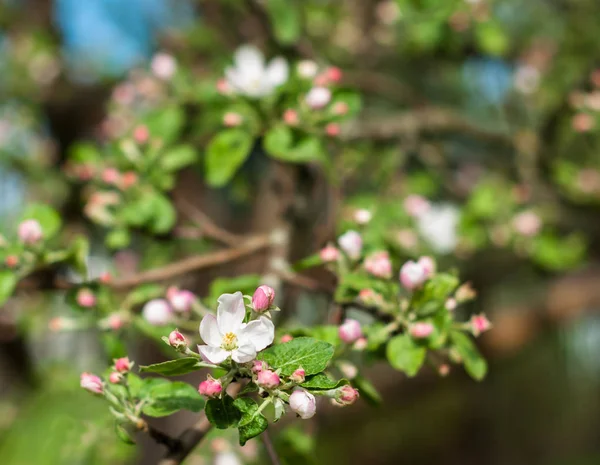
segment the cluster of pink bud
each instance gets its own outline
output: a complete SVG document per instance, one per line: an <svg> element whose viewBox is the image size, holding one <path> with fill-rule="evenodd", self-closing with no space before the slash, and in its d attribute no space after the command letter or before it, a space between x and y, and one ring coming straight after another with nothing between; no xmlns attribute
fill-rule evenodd
<svg viewBox="0 0 600 465"><path fill-rule="evenodd" d="M359 292L358 297L361 302L368 306L379 306L384 303L383 296L371 289L367 288L368 289L363 289Z"/></svg>
<svg viewBox="0 0 600 465"><path fill-rule="evenodd" d="M422 215L427 212L430 208L430 204L428 200L423 197L419 195L409 195L404 201L404 209L409 215L414 217L418 217Z"/></svg>
<svg viewBox="0 0 600 465"><path fill-rule="evenodd" d="M115 185L119 184L121 175L120 174L120 173L117 169L112 167L108 167L103 170L101 174L101 178L104 183L111 185Z"/></svg>
<svg viewBox="0 0 600 465"><path fill-rule="evenodd" d="M483 313L478 315L473 315L470 320L471 330L474 335L477 336L484 332L489 330L492 326L491 323Z"/></svg>
<svg viewBox="0 0 600 465"><path fill-rule="evenodd" d="M275 293L274 289L269 286L265 285L260 285L255 291L252 298L252 307L255 312L261 313L267 311L273 304L275 297Z"/></svg>
<svg viewBox="0 0 600 465"><path fill-rule="evenodd" d="M304 369L300 366L289 377L290 381L295 382L293 383L299 384L303 383L305 380L306 373Z"/></svg>
<svg viewBox="0 0 600 465"><path fill-rule="evenodd" d="M223 124L227 127L236 127L241 125L243 121L243 117L238 113L234 112L228 112L224 114L223 119Z"/></svg>
<svg viewBox="0 0 600 465"><path fill-rule="evenodd" d="M218 397L222 393L223 387L220 380L212 378L210 375L207 379L199 384L198 391L200 394L210 398Z"/></svg>
<svg viewBox="0 0 600 465"><path fill-rule="evenodd" d="M421 257L417 262L411 261L406 262L402 267L400 271L400 281L405 288L411 290L418 288L435 273L436 266L434 260L430 257Z"/></svg>
<svg viewBox="0 0 600 465"><path fill-rule="evenodd" d="M363 245L363 241L361 236L357 231L350 230L345 233L338 238L338 243L341 249L346 253L348 257L355 260L359 258L361 254Z"/></svg>
<svg viewBox="0 0 600 465"><path fill-rule="evenodd" d="M477 294L473 288L471 283L469 282L463 284L456 290L455 294L455 298L458 303L466 302L475 298Z"/></svg>
<svg viewBox="0 0 600 465"><path fill-rule="evenodd" d="M188 343L184 335L177 330L173 330L169 335L168 340L170 345L175 349L179 351L184 351L188 347Z"/></svg>
<svg viewBox="0 0 600 465"><path fill-rule="evenodd" d="M311 109L316 110L321 109L328 105L331 100L332 95L331 90L325 87L313 87L307 94L305 97L305 102Z"/></svg>
<svg viewBox="0 0 600 465"><path fill-rule="evenodd" d="M172 310L168 302L163 299L153 299L145 304L142 310L142 317L149 323L156 326L163 326L169 323L172 319Z"/></svg>
<svg viewBox="0 0 600 465"><path fill-rule="evenodd" d="M363 335L362 330L360 323L356 320L352 319L346 319L342 325L338 329L338 334L341 340L345 343L350 344L358 340Z"/></svg>
<svg viewBox="0 0 600 465"><path fill-rule="evenodd" d="M316 411L316 400L314 396L310 393L302 389L295 389L290 396L289 401L290 408L302 419L308 419L315 415Z"/></svg>
<svg viewBox="0 0 600 465"><path fill-rule="evenodd" d="M409 332L412 337L416 339L423 339L428 337L432 334L434 330L434 326L430 323L426 322L418 322L411 325L409 329Z"/></svg>
<svg viewBox="0 0 600 465"><path fill-rule="evenodd" d="M322 261L328 263L337 261L339 257L339 250L334 246L330 244L320 250L319 255Z"/></svg>
<svg viewBox="0 0 600 465"><path fill-rule="evenodd" d="M77 292L76 299L77 304L82 307L86 308L90 308L96 306L96 297L94 293L88 288L82 288Z"/></svg>
<svg viewBox="0 0 600 465"><path fill-rule="evenodd" d="M318 86L322 86L329 85L335 83L339 83L343 77L343 73L340 68L336 67L329 67L322 73L315 77L314 84Z"/></svg>
<svg viewBox="0 0 600 465"><path fill-rule="evenodd" d="M355 222L360 225L364 225L370 222L372 218L372 214L369 210L365 209L359 209L354 212L354 213L353 217Z"/></svg>
<svg viewBox="0 0 600 465"><path fill-rule="evenodd" d="M381 278L390 278L392 275L392 264L387 251L379 251L373 253L366 258L364 262L365 270L374 276Z"/></svg>
<svg viewBox="0 0 600 465"><path fill-rule="evenodd" d="M18 237L21 242L27 245L33 245L40 241L43 237L43 231L41 226L38 221L33 219L29 219L24 221L19 224L18 229Z"/></svg>
<svg viewBox="0 0 600 465"><path fill-rule="evenodd" d="M109 376L109 382L113 384L117 384L121 382L124 378L122 374L118 372L112 372Z"/></svg>
<svg viewBox="0 0 600 465"><path fill-rule="evenodd" d="M93 374L83 372L81 375L80 380L80 386L85 389L93 393L98 394L103 394L103 384L101 378Z"/></svg>
<svg viewBox="0 0 600 465"><path fill-rule="evenodd" d="M189 312L193 305L196 300L196 296L192 292L188 290L182 290L175 286L172 286L167 289L166 296L167 299L173 309L178 312Z"/></svg>
<svg viewBox="0 0 600 465"><path fill-rule="evenodd" d="M337 389L335 397L336 402L341 405L350 405L354 403L358 399L359 395L358 390L349 385L345 385Z"/></svg>
<svg viewBox="0 0 600 465"><path fill-rule="evenodd" d="M542 222L539 216L535 213L531 211L527 211L519 213L515 216L512 223L515 230L520 234L527 237L531 237L536 236L539 232L542 226Z"/></svg>
<svg viewBox="0 0 600 465"><path fill-rule="evenodd" d="M269 368L268 364L266 362L258 360L256 360L252 362L252 366L251 370L255 373L259 373L264 370L268 370Z"/></svg>
<svg viewBox="0 0 600 465"><path fill-rule="evenodd" d="M259 371L257 375L257 385L264 389L270 390L275 388L279 386L281 382L279 375L275 372L271 370L267 369L262 369L264 370Z"/></svg>
<svg viewBox="0 0 600 465"><path fill-rule="evenodd" d="M299 119L297 111L293 109L286 109L283 115L283 120L287 125L291 126L295 126L299 123Z"/></svg>

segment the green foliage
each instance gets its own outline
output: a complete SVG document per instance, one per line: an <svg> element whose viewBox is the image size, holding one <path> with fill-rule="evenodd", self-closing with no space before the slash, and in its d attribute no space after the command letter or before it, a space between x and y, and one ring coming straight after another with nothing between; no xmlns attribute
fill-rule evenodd
<svg viewBox="0 0 600 465"><path fill-rule="evenodd" d="M186 374L199 370L198 359L193 357L187 357L174 360L171 360L147 366L140 366L140 372L148 372L155 373L166 376L174 376Z"/></svg>
<svg viewBox="0 0 600 465"><path fill-rule="evenodd" d="M414 377L418 372L425 360L426 354L426 348L415 343L410 336L406 334L394 336L387 345L387 358L390 364L396 369L404 372L410 377Z"/></svg>
<svg viewBox="0 0 600 465"><path fill-rule="evenodd" d="M155 417L160 417L169 415L183 409L189 410L193 412L199 412L204 406L205 402L195 388L188 384L183 382L168 382L156 385L151 388L148 393L148 399L151 402L143 407L144 414Z"/></svg>
<svg viewBox="0 0 600 465"><path fill-rule="evenodd" d="M241 419L242 415L239 409L234 404L234 400L230 395L225 395L221 398L210 399L206 402L205 411L207 418L212 425L219 429L226 429L230 427L235 427Z"/></svg>
<svg viewBox="0 0 600 465"><path fill-rule="evenodd" d="M451 338L455 348L461 357L466 371L473 378L479 381L483 379L487 372L487 363L483 357L482 357L474 343L468 336L458 331L453 331L451 334Z"/></svg>
<svg viewBox="0 0 600 465"><path fill-rule="evenodd" d="M227 129L218 133L211 141L207 147L205 161L206 178L208 183L214 187L221 187L231 180L235 174L250 154L254 139L252 135L241 129Z"/></svg>
<svg viewBox="0 0 600 465"><path fill-rule="evenodd" d="M13 293L15 289L18 282L18 277L12 272L8 270L0 270L0 305L4 304Z"/></svg>
<svg viewBox="0 0 600 465"><path fill-rule="evenodd" d="M270 0L264 4L269 15L274 31L276 37L278 41L284 44L288 44L296 42L299 38L302 31L302 16L300 4L293 0Z"/></svg>
<svg viewBox="0 0 600 465"><path fill-rule="evenodd" d="M277 344L267 349L260 353L258 359L266 362L271 366L281 371L284 376L289 376L300 366L304 369L307 376L319 373L325 369L334 352L333 345L307 337L298 337L284 344Z"/></svg>
<svg viewBox="0 0 600 465"><path fill-rule="evenodd" d="M267 429L268 423L267 419L258 410L258 406L255 401L247 397L239 397L234 402L234 407L241 413L241 417L237 426L239 433L239 442L242 446L250 439L257 436Z"/></svg>
<svg viewBox="0 0 600 465"><path fill-rule="evenodd" d="M325 390L334 389L344 385L349 384L348 380L342 379L338 381L333 380L328 376L324 373L317 373L317 374L307 377L305 381L300 385L304 388L310 391L321 390Z"/></svg>
<svg viewBox="0 0 600 465"><path fill-rule="evenodd" d="M31 219L38 221L43 231L43 238L46 240L52 239L59 231L61 227L62 221L57 211L48 205L38 204L30 204L25 208L20 221Z"/></svg>

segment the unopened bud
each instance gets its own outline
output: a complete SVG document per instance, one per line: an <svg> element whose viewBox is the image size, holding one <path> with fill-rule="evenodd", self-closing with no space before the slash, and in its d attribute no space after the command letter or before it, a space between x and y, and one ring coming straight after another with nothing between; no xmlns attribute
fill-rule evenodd
<svg viewBox="0 0 600 465"><path fill-rule="evenodd" d="M114 313L116 314L113 314L109 315L107 320L108 326L111 330L116 331L120 329L124 326L124 322L122 317L118 314Z"/></svg>
<svg viewBox="0 0 600 465"><path fill-rule="evenodd" d="M103 387L102 380L97 376L93 374L83 372L81 375L80 380L80 386L85 389L93 393L98 394L103 394Z"/></svg>
<svg viewBox="0 0 600 465"><path fill-rule="evenodd" d="M338 367L342 373L344 377L350 380L354 379L357 376L358 372L358 368L353 364L349 362L345 361L341 361L338 363Z"/></svg>
<svg viewBox="0 0 600 465"><path fill-rule="evenodd" d="M121 373L117 372L112 372L109 376L109 380L112 384L116 384L120 383L123 378L123 376Z"/></svg>
<svg viewBox="0 0 600 465"><path fill-rule="evenodd" d="M173 76L177 69L177 65L176 61L174 57L166 53L157 53L153 58L150 66L152 71L154 75L160 79L165 80L170 80Z"/></svg>
<svg viewBox="0 0 600 465"><path fill-rule="evenodd" d="M354 221L360 225L364 225L370 222L372 218L372 214L369 210L365 209L359 209L354 212Z"/></svg>
<svg viewBox="0 0 600 465"><path fill-rule="evenodd" d="M121 188L124 190L128 189L133 186L137 184L138 180L138 176L136 172L132 171L128 171L124 173L123 173L121 177L120 184Z"/></svg>
<svg viewBox="0 0 600 465"><path fill-rule="evenodd" d="M38 242L42 239L43 235L43 231L41 226L38 221L33 219L29 219L24 221L19 224L18 229L18 237L20 241L27 245L32 245Z"/></svg>
<svg viewBox="0 0 600 465"><path fill-rule="evenodd" d="M429 337L433 333L434 329L433 325L431 323L423 322L419 322L412 324L409 330L410 334L413 338L419 339L423 339Z"/></svg>
<svg viewBox="0 0 600 465"><path fill-rule="evenodd" d="M313 87L307 94L305 98L306 103L311 109L316 110L324 108L331 100L331 92L328 88L324 87Z"/></svg>
<svg viewBox="0 0 600 465"><path fill-rule="evenodd" d="M149 140L150 134L149 130L148 130L147 126L143 125L139 125L137 126L136 126L133 132L133 137L135 141L139 144L144 144Z"/></svg>
<svg viewBox="0 0 600 465"><path fill-rule="evenodd" d="M539 216L535 213L531 211L527 211L518 214L514 218L512 224L517 233L527 237L532 237L536 236L539 232L542 226L542 222Z"/></svg>
<svg viewBox="0 0 600 465"><path fill-rule="evenodd" d="M359 351L366 349L368 342L367 338L363 337L359 337L355 342L353 346L353 349Z"/></svg>
<svg viewBox="0 0 600 465"><path fill-rule="evenodd" d="M175 286L171 286L167 291L166 295L169 302L174 310L178 312L187 312L191 310L192 306L196 299L195 295L191 291L187 290L181 290Z"/></svg>
<svg viewBox="0 0 600 465"><path fill-rule="evenodd" d="M143 318L152 325L159 326L163 326L169 323L172 318L172 311L167 301L163 299L155 299L146 303L143 308L142 313Z"/></svg>
<svg viewBox="0 0 600 465"><path fill-rule="evenodd" d="M489 330L492 326L491 323L483 313L478 315L473 315L470 321L472 333L477 336L484 332Z"/></svg>
<svg viewBox="0 0 600 465"><path fill-rule="evenodd" d="M426 271L424 267L420 264L416 262L412 261L407 261L402 267L400 271L400 282L406 289L411 290L415 289L419 287L427 280L428 276Z"/></svg>
<svg viewBox="0 0 600 465"><path fill-rule="evenodd" d="M181 351L188 347L188 343L184 335L177 330L173 330L169 335L168 340L170 345L177 350Z"/></svg>
<svg viewBox="0 0 600 465"><path fill-rule="evenodd" d="M286 343L291 341L292 339L293 341L293 336L289 334L285 334L281 336L280 341L282 343Z"/></svg>
<svg viewBox="0 0 600 465"><path fill-rule="evenodd" d="M351 319L346 319L344 323L338 328L338 332L340 339L344 342L349 344L354 342L362 336L362 329L360 324L357 320Z"/></svg>
<svg viewBox="0 0 600 465"><path fill-rule="evenodd" d="M19 262L19 260L18 256L14 255L10 255L5 258L5 265L10 268L13 268L17 266Z"/></svg>
<svg viewBox="0 0 600 465"><path fill-rule="evenodd" d="M305 374L306 376L305 370L301 367L299 367L290 375L289 380L293 382L299 384L303 383L305 380Z"/></svg>
<svg viewBox="0 0 600 465"><path fill-rule="evenodd" d="M438 367L438 372L440 376L444 377L448 376L451 370L450 365L446 364L443 364Z"/></svg>
<svg viewBox="0 0 600 465"><path fill-rule="evenodd" d="M295 126L299 123L299 119L297 111L292 109L288 109L284 112L283 116L283 120L287 125L291 126Z"/></svg>
<svg viewBox="0 0 600 465"><path fill-rule="evenodd" d="M97 300L95 295L90 289L86 288L82 288L77 292L76 299L77 304L82 307L86 308L90 308L95 306Z"/></svg>
<svg viewBox="0 0 600 465"><path fill-rule="evenodd" d="M274 289L269 286L265 285L260 285L255 291L252 298L252 306L255 312L263 312L269 309L273 303L275 297L275 293Z"/></svg>
<svg viewBox="0 0 600 465"><path fill-rule="evenodd" d="M325 130L326 134L331 137L335 137L339 136L340 132L341 132L340 127L337 123L330 123L326 125Z"/></svg>
<svg viewBox="0 0 600 465"><path fill-rule="evenodd" d="M103 182L104 182L110 185L115 185L119 183L120 181L120 173L117 169L110 167L104 169L101 176Z"/></svg>
<svg viewBox="0 0 600 465"><path fill-rule="evenodd" d="M216 84L216 88L219 93L223 95L227 95L231 94L232 90L227 80L223 78L222 78L218 80Z"/></svg>
<svg viewBox="0 0 600 465"><path fill-rule="evenodd" d="M259 373L264 370L266 370L269 368L267 363L263 361L257 360L255 360L252 365L252 366L251 370L255 373Z"/></svg>
<svg viewBox="0 0 600 465"><path fill-rule="evenodd" d="M423 269L427 277L427 279L431 278L436 271L437 266L435 261L432 257L428 256L423 256L419 258L418 263Z"/></svg>
<svg viewBox="0 0 600 465"><path fill-rule="evenodd" d="M273 389L280 385L281 380L279 376L274 371L270 370L263 370L258 373L257 380L257 384L261 387L265 389Z"/></svg>
<svg viewBox="0 0 600 465"><path fill-rule="evenodd" d="M104 272L100 275L99 280L102 284L107 284L111 282L112 280L112 276L110 272Z"/></svg>
<svg viewBox="0 0 600 465"><path fill-rule="evenodd" d="M316 400L314 396L310 393L302 389L297 389L290 395L289 402L290 408L299 416L303 419L307 419L312 417L316 412Z"/></svg>
<svg viewBox="0 0 600 465"><path fill-rule="evenodd" d="M114 367L117 372L124 373L128 372L131 368L133 364L128 358L129 357L123 357L114 360Z"/></svg>
<svg viewBox="0 0 600 465"><path fill-rule="evenodd" d="M224 114L223 119L223 124L228 127L235 127L240 126L243 121L243 119L241 115L237 113L233 112L228 112Z"/></svg>
<svg viewBox="0 0 600 465"><path fill-rule="evenodd" d="M457 302L456 299L452 298L448 298L445 303L445 308L449 311L453 311L455 310L457 306Z"/></svg>
<svg viewBox="0 0 600 465"><path fill-rule="evenodd" d="M350 230L345 233L338 238L338 242L341 248L350 258L355 260L359 258L361 254L363 245L363 241L361 236L357 231Z"/></svg>
<svg viewBox="0 0 600 465"><path fill-rule="evenodd" d="M222 385L220 381L209 376L207 380L201 382L199 386L198 391L200 394L210 398L211 397L216 397L220 395L222 391Z"/></svg>
<svg viewBox="0 0 600 465"><path fill-rule="evenodd" d="M332 66L333 67L329 67L326 71L326 74L328 78L331 82L337 83L341 81L343 74L342 70L338 67Z"/></svg>
<svg viewBox="0 0 600 465"><path fill-rule="evenodd" d="M320 250L319 255L322 261L328 263L337 261L339 257L339 252L337 248L332 245L327 245L327 246Z"/></svg>
<svg viewBox="0 0 600 465"><path fill-rule="evenodd" d="M367 257L366 258L364 264L365 270L371 274L376 277L385 278L390 278L392 275L392 264L387 251L378 251L380 252L375 252Z"/></svg>
<svg viewBox="0 0 600 465"><path fill-rule="evenodd" d="M333 112L335 115L342 116L347 114L349 110L349 105L345 102L336 102L333 107Z"/></svg>
<svg viewBox="0 0 600 465"><path fill-rule="evenodd" d="M339 404L344 405L350 405L354 403L358 399L359 395L358 390L349 385L344 385L337 390L335 399Z"/></svg>

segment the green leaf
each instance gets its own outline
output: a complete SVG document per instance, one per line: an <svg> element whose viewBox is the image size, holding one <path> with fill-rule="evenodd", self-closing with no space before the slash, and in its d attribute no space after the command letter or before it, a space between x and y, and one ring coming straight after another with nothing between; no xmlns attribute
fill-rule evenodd
<svg viewBox="0 0 600 465"><path fill-rule="evenodd" d="M80 142L75 144L70 147L68 155L69 159L77 163L83 163L96 164L102 160L102 154L98 150L96 146L90 143L84 143Z"/></svg>
<svg viewBox="0 0 600 465"><path fill-rule="evenodd" d="M140 377L130 371L127 375L127 384L132 397L135 398L139 398L143 385L143 381Z"/></svg>
<svg viewBox="0 0 600 465"><path fill-rule="evenodd" d="M152 391L156 386L166 384L170 384L169 380L162 378L146 378L142 380L142 384L139 390L138 395L140 399L149 399Z"/></svg>
<svg viewBox="0 0 600 465"><path fill-rule="evenodd" d="M62 222L60 216L57 211L48 205L38 204L29 204L26 208L22 216L22 220L33 219L39 222L43 232L43 238L46 240L50 239L57 234L61 227Z"/></svg>
<svg viewBox="0 0 600 465"><path fill-rule="evenodd" d="M296 163L306 163L308 162L322 160L325 152L321 140L315 136L307 136L301 139L298 143L294 143L292 131L288 126L278 125L272 128L266 133L263 144L266 151L274 158L284 161Z"/></svg>
<svg viewBox="0 0 600 465"><path fill-rule="evenodd" d="M475 33L476 41L483 51L493 55L502 55L507 51L510 44L508 36L499 23L491 21L479 22L476 24Z"/></svg>
<svg viewBox="0 0 600 465"><path fill-rule="evenodd" d="M160 159L160 166L167 171L176 171L181 169L184 167L194 163L197 159L197 154L193 147L186 145L179 145L167 151Z"/></svg>
<svg viewBox="0 0 600 465"><path fill-rule="evenodd" d="M226 429L237 425L241 418L241 412L235 407L233 398L228 395L224 395L222 399L217 398L208 400L205 407L205 411L207 418L212 425L219 429Z"/></svg>
<svg viewBox="0 0 600 465"><path fill-rule="evenodd" d="M71 261L73 266L77 271L77 272L83 276L87 276L87 258L89 254L89 242L87 238L83 236L77 236L73 241L70 247Z"/></svg>
<svg viewBox="0 0 600 465"><path fill-rule="evenodd" d="M105 239L105 243L107 247L114 250L117 249L121 249L127 247L131 240L130 232L126 229L116 229L111 231L106 235Z"/></svg>
<svg viewBox="0 0 600 465"><path fill-rule="evenodd" d="M165 108L163 107L148 114L141 122L146 125L152 138L160 138L166 144L176 139L183 125L185 118L183 110L178 106L172 106Z"/></svg>
<svg viewBox="0 0 600 465"><path fill-rule="evenodd" d="M176 221L176 212L170 200L164 194L156 193L152 198L152 203L154 211L152 222L150 224L150 229L153 233L160 234L166 233L172 229Z"/></svg>
<svg viewBox="0 0 600 465"><path fill-rule="evenodd" d="M330 379L325 373L319 373L314 375L313 375L306 378L305 382L301 384L302 387L309 390L327 390L336 388L350 383L345 378L338 381Z"/></svg>
<svg viewBox="0 0 600 465"><path fill-rule="evenodd" d="M289 376L301 365L305 371L306 375L310 375L318 373L325 369L334 352L334 348L331 344L308 337L298 337L284 344L279 344L271 347L260 353L258 358L265 361L271 366L281 370L281 373L285 376Z"/></svg>
<svg viewBox="0 0 600 465"><path fill-rule="evenodd" d="M199 370L198 363L198 359L191 357L186 357L150 365L148 366L140 366L140 372L150 372L160 374L166 376L175 376L190 373Z"/></svg>
<svg viewBox="0 0 600 465"><path fill-rule="evenodd" d="M241 418L238 424L239 438L239 442L242 447L249 439L257 436L267 429L268 423L267 419L260 413L257 414L258 406L254 400L247 397L239 397L234 402L234 407L238 409L241 414Z"/></svg>
<svg viewBox="0 0 600 465"><path fill-rule="evenodd" d="M127 350L125 345L122 339L116 334L112 332L105 332L100 335L100 338L105 350L107 358L112 360L118 358L123 357L127 355Z"/></svg>
<svg viewBox="0 0 600 465"><path fill-rule="evenodd" d="M159 384L150 389L148 397L150 404L144 406L143 411L146 415L157 417L167 416L182 409L186 409L195 412L199 412L204 406L204 400L194 387L189 384L182 382L171 382L169 383Z"/></svg>
<svg viewBox="0 0 600 465"><path fill-rule="evenodd" d="M551 233L545 232L534 239L532 250L532 259L540 265L550 270L561 271L573 268L578 265L584 260L586 252L586 243L584 238L581 234L575 233L565 237L559 237Z"/></svg>
<svg viewBox="0 0 600 465"><path fill-rule="evenodd" d="M296 42L300 36L302 31L302 16L299 4L293 1L287 0L270 0L265 3L265 7L272 24L274 33L277 40L283 44L290 44Z"/></svg>
<svg viewBox="0 0 600 465"><path fill-rule="evenodd" d="M16 286L18 282L17 276L11 271L7 270L0 270L0 305L4 304L12 295Z"/></svg>
<svg viewBox="0 0 600 465"><path fill-rule="evenodd" d="M249 274L228 278L218 278L212 281L210 285L209 296L210 306L216 306L218 297L225 293L234 293L238 291L243 292L241 293L251 295L254 291L261 283L261 276L257 274Z"/></svg>
<svg viewBox="0 0 600 465"><path fill-rule="evenodd" d="M263 142L264 149L273 157L284 157L286 152L290 150L293 140L292 130L287 125L277 125L274 126L266 132Z"/></svg>
<svg viewBox="0 0 600 465"><path fill-rule="evenodd" d="M410 378L417 374L425 359L426 353L426 348L418 346L408 334L394 336L388 343L386 352L388 360L395 369L405 372Z"/></svg>
<svg viewBox="0 0 600 465"><path fill-rule="evenodd" d="M115 423L115 430L116 434L120 440L126 444L130 445L134 445L135 443L130 433L121 425L117 423Z"/></svg>
<svg viewBox="0 0 600 465"><path fill-rule="evenodd" d="M453 331L451 334L451 338L457 351L462 358L465 369L469 375L477 381L481 381L485 376L487 372L487 362L481 355L475 344L470 337L459 331Z"/></svg>
<svg viewBox="0 0 600 465"><path fill-rule="evenodd" d="M367 379L360 375L358 375L352 379L352 384L355 388L359 390L361 398L365 400L370 404L374 406L381 404L382 400L381 396L373 384Z"/></svg>
<svg viewBox="0 0 600 465"><path fill-rule="evenodd" d="M251 134L241 129L228 129L218 133L210 142L207 148L205 163L207 183L214 187L220 187L225 185L234 175L248 157L250 155L254 139Z"/></svg>

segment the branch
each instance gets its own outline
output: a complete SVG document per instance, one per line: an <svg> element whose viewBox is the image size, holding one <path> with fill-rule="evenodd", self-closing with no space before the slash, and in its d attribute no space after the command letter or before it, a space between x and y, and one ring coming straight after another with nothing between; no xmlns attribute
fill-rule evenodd
<svg viewBox="0 0 600 465"><path fill-rule="evenodd" d="M199 421L192 427L185 430L177 439L177 447L169 449L167 453L163 459L159 461L158 465L180 465L203 439L211 427L210 423L204 414L203 414Z"/></svg>
<svg viewBox="0 0 600 465"><path fill-rule="evenodd" d="M274 446L267 429L262 433L261 437L262 439L268 454L271 461L272 465L280 465L280 461L277 453Z"/></svg>

